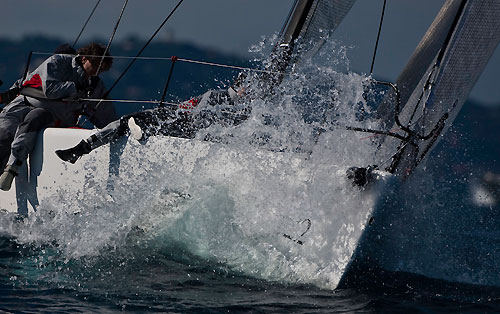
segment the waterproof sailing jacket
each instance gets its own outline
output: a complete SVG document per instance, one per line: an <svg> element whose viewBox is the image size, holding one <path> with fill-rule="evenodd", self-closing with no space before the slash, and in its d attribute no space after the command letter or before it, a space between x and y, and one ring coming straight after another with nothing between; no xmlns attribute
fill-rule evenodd
<svg viewBox="0 0 500 314"><path fill-rule="evenodd" d="M90 121L97 127L101 128L118 118L112 105L108 103L103 103L96 108L96 102L87 102L78 100L81 98L101 98L105 92L105 87L100 79L97 84L89 96L84 92L79 90L79 86L85 86L86 74L82 66L79 56L64 54L55 54L47 59L22 82L22 88L21 95L14 100L11 105L22 101L29 102L25 105L30 105L34 107L43 108L52 113L55 119L55 126L62 127L71 127L76 126L78 117L82 114L89 116Z"/></svg>

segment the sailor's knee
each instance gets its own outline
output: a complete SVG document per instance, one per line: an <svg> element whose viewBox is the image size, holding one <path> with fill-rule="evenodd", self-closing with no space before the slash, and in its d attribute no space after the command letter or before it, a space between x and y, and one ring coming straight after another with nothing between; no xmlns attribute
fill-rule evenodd
<svg viewBox="0 0 500 314"><path fill-rule="evenodd" d="M15 134L16 128L8 129L4 129L0 128L0 147L5 146L5 145L10 146L10 144L13 140Z"/></svg>
<svg viewBox="0 0 500 314"><path fill-rule="evenodd" d="M19 128L23 133L30 132L39 131L44 128L51 126L54 122L54 118L50 112L42 108L38 108L33 110L27 114L24 120L20 125Z"/></svg>

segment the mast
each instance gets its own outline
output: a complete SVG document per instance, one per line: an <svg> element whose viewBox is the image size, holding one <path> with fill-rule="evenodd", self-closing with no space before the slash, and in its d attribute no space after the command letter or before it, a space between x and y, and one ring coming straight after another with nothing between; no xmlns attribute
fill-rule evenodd
<svg viewBox="0 0 500 314"><path fill-rule="evenodd" d="M312 7L314 0L298 0L288 22L286 29L283 35L283 39L279 46L281 48L290 47L293 43L298 37L304 25L308 15Z"/></svg>
<svg viewBox="0 0 500 314"><path fill-rule="evenodd" d="M287 20L278 45L276 45L271 55L270 70L281 73L274 77L274 83L278 84L281 82L283 75L292 63L299 63L301 59L307 59L315 55L349 12L356 0L296 0L294 4L291 12Z"/></svg>
<svg viewBox="0 0 500 314"><path fill-rule="evenodd" d="M284 73L292 60L291 56L293 51L294 45L300 34L306 22L309 13L315 0L297 0L294 4L293 10L287 21L285 21L286 25L286 29L282 36L282 40L275 47L271 55L273 61L270 67L272 71L279 72L278 76L273 79L273 85L277 85L282 81Z"/></svg>

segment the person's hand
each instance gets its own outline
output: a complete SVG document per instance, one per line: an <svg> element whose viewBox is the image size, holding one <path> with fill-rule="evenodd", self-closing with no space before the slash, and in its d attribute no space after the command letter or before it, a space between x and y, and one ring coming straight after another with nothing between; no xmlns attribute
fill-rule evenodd
<svg viewBox="0 0 500 314"><path fill-rule="evenodd" d="M99 80L100 79L96 76L92 76L88 79L84 80L85 81L81 84L76 83L76 87L78 91L82 91L86 93L88 95L92 94L96 87L97 87Z"/></svg>
<svg viewBox="0 0 500 314"><path fill-rule="evenodd" d="M99 80L99 77L95 76L91 76L88 81L89 82L88 89L87 91L91 94L96 88L98 84Z"/></svg>
<svg viewBox="0 0 500 314"><path fill-rule="evenodd" d="M13 100L19 95L21 89L18 87L14 87L4 92L0 93L0 103L7 104L8 104Z"/></svg>

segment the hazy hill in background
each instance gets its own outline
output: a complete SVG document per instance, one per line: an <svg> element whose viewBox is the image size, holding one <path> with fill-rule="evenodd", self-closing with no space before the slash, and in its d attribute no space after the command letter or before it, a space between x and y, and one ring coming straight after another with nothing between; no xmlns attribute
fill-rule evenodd
<svg viewBox="0 0 500 314"><path fill-rule="evenodd" d="M465 105L451 129L444 137L432 155L430 163L443 168L440 172L450 171L466 177L474 173L478 175L487 170L500 172L500 135L500 106L487 107L469 100ZM152 61L138 60L112 92L111 99L124 99L145 100L160 99L168 74L170 66L170 60ZM177 62L175 68L166 101L184 100L201 93L208 89L220 87L230 82L238 72L234 70L194 64ZM30 36L18 41L0 39L0 78L5 83L0 89L5 89L23 74L26 64L28 55L31 50L41 52L51 52L63 42L57 39L38 36ZM183 58L243 66L251 66L250 62L239 57L221 53L214 50L203 49L191 44L161 42L152 44L144 51L143 56L158 57L169 57L174 55ZM115 56L135 56L144 45L144 41L132 37L125 40L114 42L110 53ZM103 74L103 78L109 87L123 71L131 59L116 59L112 70L108 73ZM117 110L120 114L141 110L144 106L136 104L124 104L116 103ZM48 56L46 55L34 55L31 64L31 70ZM98 42L106 43L105 39Z"/></svg>

